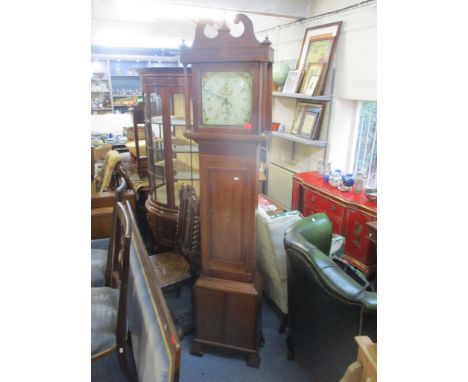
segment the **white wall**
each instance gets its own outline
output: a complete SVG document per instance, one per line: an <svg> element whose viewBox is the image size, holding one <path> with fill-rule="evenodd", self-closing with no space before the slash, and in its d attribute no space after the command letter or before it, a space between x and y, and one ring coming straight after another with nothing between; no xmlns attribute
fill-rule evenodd
<svg viewBox="0 0 468 382"><path fill-rule="evenodd" d="M268 35L275 50L275 61L284 61L297 60L300 54L302 43L306 28L338 21L343 21L334 59L335 74L334 101L330 124L328 158L332 163L332 167L348 171L352 168L354 156L353 138L354 134L356 105L358 100L376 100L377 94L376 68L377 64L376 53L376 26L377 22L376 3L366 5L340 13L326 16L306 22L257 34L257 39L262 39ZM310 17L346 7L357 2L352 0L316 0L310 2Z"/></svg>

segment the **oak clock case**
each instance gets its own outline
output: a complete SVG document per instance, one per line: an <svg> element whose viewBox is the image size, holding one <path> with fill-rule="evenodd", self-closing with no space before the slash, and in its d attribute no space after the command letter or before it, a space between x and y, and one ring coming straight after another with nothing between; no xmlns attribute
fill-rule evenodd
<svg viewBox="0 0 468 382"><path fill-rule="evenodd" d="M137 71L141 79L141 85L143 93L144 117L150 192L145 204L147 212L147 217L156 245L155 252L160 252L175 246L175 231L178 215L179 199L178 194L182 184L189 184L193 186L199 196L199 172L198 145L192 140L185 137L184 132L190 127L191 117L187 122L186 113L187 107L186 103L185 92L190 92L190 87L186 87L184 69L180 67L139 68ZM186 76L191 77L191 72L188 68Z"/></svg>
<svg viewBox="0 0 468 382"><path fill-rule="evenodd" d="M244 32L240 37L233 37L225 23L220 27L216 38L207 38L203 31L208 21L200 21L197 25L195 38L191 48L181 47L180 59L184 66L191 65L194 127L184 135L196 141L199 145L200 177L200 208L202 272L194 287L196 331L192 345L192 354L200 356L211 347L220 347L234 349L247 355L249 366L258 367L260 363L259 349L262 342L261 323L262 279L255 267L255 216L259 186L258 178L259 154L258 145L267 139L262 132L271 128L271 97L272 92L271 67L273 59L273 51L268 40L261 42L256 40L250 19L244 15L237 15L235 23L243 22Z"/></svg>

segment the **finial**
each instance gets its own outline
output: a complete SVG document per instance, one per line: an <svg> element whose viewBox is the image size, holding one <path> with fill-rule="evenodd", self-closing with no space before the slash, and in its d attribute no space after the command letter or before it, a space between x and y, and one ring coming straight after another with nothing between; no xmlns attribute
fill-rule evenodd
<svg viewBox="0 0 468 382"><path fill-rule="evenodd" d="M263 41L262 40L262 45L270 45L271 43L271 41L270 41L268 36L267 35Z"/></svg>

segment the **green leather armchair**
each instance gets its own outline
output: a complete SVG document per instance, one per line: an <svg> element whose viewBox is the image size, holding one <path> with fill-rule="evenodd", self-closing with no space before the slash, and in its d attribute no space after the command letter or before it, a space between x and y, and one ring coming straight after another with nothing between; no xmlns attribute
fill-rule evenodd
<svg viewBox="0 0 468 382"><path fill-rule="evenodd" d="M289 328L287 344L289 350L288 359L298 361L312 379L323 382L330 381L337 382L344 373L348 365L355 360L357 354L354 337L360 335L366 335L376 342L377 294L367 290L366 285L361 285L348 275L327 255L330 250L332 235L332 226L326 214L318 213L298 221L287 230L284 237L287 261Z"/></svg>

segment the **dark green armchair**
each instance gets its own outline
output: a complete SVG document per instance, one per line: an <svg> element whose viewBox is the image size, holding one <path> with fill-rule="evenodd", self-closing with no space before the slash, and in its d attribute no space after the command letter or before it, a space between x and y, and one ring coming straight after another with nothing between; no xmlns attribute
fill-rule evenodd
<svg viewBox="0 0 468 382"><path fill-rule="evenodd" d="M284 241L287 257L289 328L287 344L289 350L288 359L298 361L313 381L331 381L336 382L342 377L348 365L356 359L357 353L354 337L360 335L367 335L376 343L377 293L368 291L367 285L362 285L346 274L334 260L326 255L330 250L332 235L332 226L326 214L318 213L298 221L285 232Z"/></svg>

